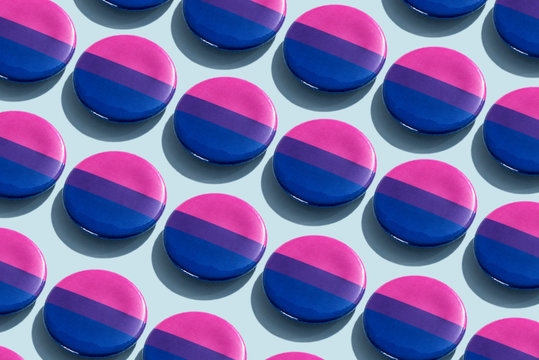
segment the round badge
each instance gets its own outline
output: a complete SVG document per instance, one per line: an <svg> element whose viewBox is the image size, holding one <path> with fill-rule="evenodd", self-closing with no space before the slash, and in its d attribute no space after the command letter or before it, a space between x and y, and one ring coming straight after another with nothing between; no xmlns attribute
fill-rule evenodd
<svg viewBox="0 0 539 360"><path fill-rule="evenodd" d="M277 125L277 116L273 103L264 91L248 81L227 77L208 79L191 88L180 100L177 106L174 119L174 127L176 135L183 145L195 156L205 161L225 165L237 164L251 160L264 152L273 139Z"/></svg>
<svg viewBox="0 0 539 360"><path fill-rule="evenodd" d="M493 15L495 26L500 37L515 50L528 56L539 57L539 5L537 1L529 0L496 0Z"/></svg>
<svg viewBox="0 0 539 360"><path fill-rule="evenodd" d="M4 347L0 346L0 358L4 360L24 360L23 358L14 352Z"/></svg>
<svg viewBox="0 0 539 360"><path fill-rule="evenodd" d="M263 285L266 294L271 303L285 315L295 320L313 323L329 322L343 317L355 309L363 295L366 284L366 273L362 262L358 255L347 245L330 237L320 236L304 236L290 241L279 247L270 257L265 267L263 275Z"/></svg>
<svg viewBox="0 0 539 360"><path fill-rule="evenodd" d="M477 208L477 199L474 188L467 177L457 169L446 163L434 160L416 160L399 165L389 172L381 181L376 190L374 198L374 212L381 226L394 238L409 245L424 247L440 246L456 240L463 235L471 224L475 216Z"/></svg>
<svg viewBox="0 0 539 360"><path fill-rule="evenodd" d="M143 355L144 360L200 359L247 360L246 348L242 337L232 325L220 317L208 313L198 312L187 312L172 316L161 322L149 335L144 346Z"/></svg>
<svg viewBox="0 0 539 360"><path fill-rule="evenodd" d="M80 100L91 112L100 117L115 122L135 122L144 120L156 115L164 109L171 99L175 91L177 79L175 67L169 55L156 44L142 37L127 35L119 35L106 38L95 43L82 54L76 65L73 78L75 91Z"/></svg>
<svg viewBox="0 0 539 360"><path fill-rule="evenodd" d="M254 268L264 253L267 241L266 227L258 212L246 202L236 197L223 194L205 194L193 198L178 206L168 219L164 232L164 241L166 252L174 263L181 269L190 275L200 279L216 281L233 279L245 274Z"/></svg>
<svg viewBox="0 0 539 360"><path fill-rule="evenodd" d="M8 315L19 311L27 307L33 303L41 292L45 284L47 272L45 260L40 250L29 238L15 231L3 228L0 228L0 315ZM4 359L1 355L0 358Z"/></svg>
<svg viewBox="0 0 539 360"><path fill-rule="evenodd" d="M460 130L473 122L483 107L486 95L486 83L480 70L469 58L458 52L450 49L437 47L429 47L415 50L403 56L392 65L385 78L383 86L383 96L386 107L396 120L410 130L422 133L435 135L451 133Z"/></svg>
<svg viewBox="0 0 539 360"><path fill-rule="evenodd" d="M365 135L349 124L335 120L324 119L310 121L299 125L288 132L280 141L275 151L273 162L274 173L279 183L292 197L306 204L317 206L335 206L345 204L363 195L373 179L376 171L376 156L372 145Z"/></svg>
<svg viewBox="0 0 539 360"><path fill-rule="evenodd" d="M464 360L502 360L506 359L523 360L530 360L539 359L539 322L523 318L506 318L490 323L477 332L471 339L466 349L464 356Z"/></svg>
<svg viewBox="0 0 539 360"><path fill-rule="evenodd" d="M104 152L92 156L84 160L73 169L66 180L63 192L64 205L67 212L74 221L85 230L94 235L105 238L126 238L138 235L153 227L163 212L166 202L166 190L164 182L158 171L147 161L133 154L122 152Z"/></svg>
<svg viewBox="0 0 539 360"><path fill-rule="evenodd" d="M478 229L474 241L474 251L477 259L482 268L495 280L505 285L517 288L531 289L539 288L539 202L515 202L496 209L483 220Z"/></svg>
<svg viewBox="0 0 539 360"><path fill-rule="evenodd" d="M45 191L54 185L64 169L66 158L66 150L62 137L52 125L42 118L30 113L16 111L0 112L0 197L9 198L22 198L35 196Z"/></svg>
<svg viewBox="0 0 539 360"><path fill-rule="evenodd" d="M259 46L273 39L284 21L286 13L286 0L183 0L183 10L185 21L194 34L207 44L219 48L229 50L245 50Z"/></svg>
<svg viewBox="0 0 539 360"><path fill-rule="evenodd" d="M76 32L71 19L63 9L52 1L48 0L28 0L22 1L0 0L0 61L0 78L20 82L34 82L49 78L63 70L73 55L76 44Z"/></svg>
<svg viewBox="0 0 539 360"><path fill-rule="evenodd" d="M291 26L286 35L283 49L286 62L292 73L300 80L307 85L318 90L329 92L345 92L355 90L365 85L375 78L384 64L387 52L387 47L384 33L375 20L365 13L355 8L342 5L326 5L310 10L299 17Z"/></svg>
<svg viewBox="0 0 539 360"><path fill-rule="evenodd" d="M505 95L495 103L487 114L483 127L483 135L486 146L495 159L511 170L530 175L539 175L539 106L539 87L531 87L517 90Z"/></svg>
<svg viewBox="0 0 539 360"><path fill-rule="evenodd" d="M411 8L420 13L431 17L444 18L454 18L464 16L472 13L485 5L486 0L463 0L447 2L436 0L404 0Z"/></svg>
<svg viewBox="0 0 539 360"><path fill-rule="evenodd" d="M44 319L46 327L53 339L66 349L78 355L89 357L105 357L119 353L134 345L142 333L146 324L147 312L145 300L136 286L127 279L115 273L102 270L87 270L70 275L57 284L51 291L47 298L44 308Z"/></svg>
<svg viewBox="0 0 539 360"><path fill-rule="evenodd" d="M322 358L309 354L305 353L295 352L288 352L290 353L285 353L277 355L274 356L266 360L323 360Z"/></svg>
<svg viewBox="0 0 539 360"><path fill-rule="evenodd" d="M442 282L428 277L418 276L408 276L392 280L381 287L371 296L365 308L363 321L366 334L373 345L380 351L393 359L402 360L406 359L423 360L429 360L438 359L452 352L460 342L465 332L467 320L465 308L460 298L452 289Z"/></svg>
<svg viewBox="0 0 539 360"><path fill-rule="evenodd" d="M162 5L170 0L102 0L106 3L112 6L120 9L129 10L145 10L153 8Z"/></svg>

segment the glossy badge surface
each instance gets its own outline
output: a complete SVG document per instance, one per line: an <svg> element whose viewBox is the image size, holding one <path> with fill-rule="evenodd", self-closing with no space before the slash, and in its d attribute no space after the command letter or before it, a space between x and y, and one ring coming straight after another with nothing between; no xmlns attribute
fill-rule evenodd
<svg viewBox="0 0 539 360"><path fill-rule="evenodd" d="M286 11L286 0L183 0L183 12L186 23L195 35L211 46L228 50L245 50L259 46L273 39L285 19Z"/></svg>
<svg viewBox="0 0 539 360"><path fill-rule="evenodd" d="M66 150L62 137L52 125L41 117L29 113L16 111L0 112L0 197L16 199L35 196L47 190L54 185L64 169L66 158Z"/></svg>
<svg viewBox="0 0 539 360"><path fill-rule="evenodd" d="M292 25L286 35L283 48L285 60L291 72L305 84L318 90L329 92L345 92L355 90L365 85L375 78L384 64L387 52L387 47L384 34L377 22L364 12L352 7L341 5L326 5L310 10L299 17Z"/></svg>
<svg viewBox="0 0 539 360"><path fill-rule="evenodd" d="M135 122L144 120L156 115L164 109L174 94L177 81L176 71L173 62L167 53L156 44L142 37L127 35L117 35L100 40L88 48L81 56L76 65L73 78L75 91L82 104L99 117L116 122Z"/></svg>
<svg viewBox="0 0 539 360"><path fill-rule="evenodd" d="M11 350L4 347L0 346L0 358L4 360L24 360L23 358Z"/></svg>
<svg viewBox="0 0 539 360"><path fill-rule="evenodd" d="M295 352L291 352L289 353L285 353L277 355L274 356L267 359L268 360L323 360L322 358L309 354L305 353Z"/></svg>
<svg viewBox="0 0 539 360"><path fill-rule="evenodd" d="M204 81L191 88L180 100L177 106L174 118L174 127L176 135L183 145L194 155L202 160L218 164L229 165L241 163L251 160L264 152L273 139L277 125L277 116L273 103L263 90L251 83L242 79L227 77L220 77Z"/></svg>
<svg viewBox="0 0 539 360"><path fill-rule="evenodd" d="M135 155L124 152L104 152L89 157L77 165L71 172L66 181L63 192L64 205L67 212L75 223L93 235L113 239L126 238L138 235L153 227L163 212L166 202L166 190L164 182L158 171L147 161Z"/></svg>
<svg viewBox="0 0 539 360"><path fill-rule="evenodd" d="M496 0L493 13L494 23L497 31L501 38L515 50L526 55L535 57L539 57L539 3L535 0Z"/></svg>
<svg viewBox="0 0 539 360"><path fill-rule="evenodd" d="M0 316L15 313L25 308L33 303L41 292L45 284L47 273L45 260L40 250L29 238L15 231L3 228L0 228ZM1 355L0 359L4 359Z"/></svg>
<svg viewBox="0 0 539 360"><path fill-rule="evenodd" d="M273 159L273 168L276 178L285 191L297 200L310 205L319 206L335 206L347 203L363 195L373 179L376 171L376 156L372 145L365 135L353 126L341 121L325 119L302 123L291 130L282 138L277 146Z"/></svg>
<svg viewBox="0 0 539 360"><path fill-rule="evenodd" d="M106 3L112 6L120 9L129 10L145 10L153 8L163 4L171 0L102 0Z"/></svg>
<svg viewBox="0 0 539 360"><path fill-rule="evenodd" d="M474 241L474 250L476 258L484 271L497 281L505 285L517 288L530 289L539 288L539 202L515 202L503 206L495 210L484 219L478 229Z"/></svg>
<svg viewBox="0 0 539 360"><path fill-rule="evenodd" d="M539 86L516 90L504 96L495 103L487 114L483 127L483 135L486 146L495 159L511 170L530 175L539 175Z"/></svg>
<svg viewBox="0 0 539 360"><path fill-rule="evenodd" d="M452 1L438 0L404 0L411 8L424 15L440 18L454 18L467 15L481 8L486 2L486 0L456 0Z"/></svg>
<svg viewBox="0 0 539 360"><path fill-rule="evenodd" d="M473 122L483 107L486 94L486 85L485 80L480 70L475 63L464 55L454 50L438 47L428 47L415 50L403 56L392 65L385 78L383 86L383 94L384 102L391 115L404 126L413 131L432 135L450 133L460 130Z"/></svg>
<svg viewBox="0 0 539 360"><path fill-rule="evenodd" d="M474 188L468 178L456 168L444 162L433 160L415 160L400 165L391 170L380 182L376 190L374 198L374 212L381 226L394 238L404 243L415 246L428 247L444 245L457 239L464 234L474 219L477 208L477 199Z"/></svg>
<svg viewBox="0 0 539 360"><path fill-rule="evenodd" d="M58 283L51 291L47 298L44 308L44 319L47 330L55 341L69 351L82 356L91 357L105 357L119 353L134 345L142 333L146 324L147 312L145 300L136 286L127 279L115 273L102 270L87 270L70 275Z"/></svg>
<svg viewBox="0 0 539 360"><path fill-rule="evenodd" d="M161 322L149 335L143 350L143 360L213 359L218 360L247 360L246 348L242 337L232 325L220 317L208 313L198 312L187 312L172 316Z"/></svg>
<svg viewBox="0 0 539 360"><path fill-rule="evenodd" d="M304 236L290 241L279 247L270 257L265 267L263 275L263 284L265 292L270 302L285 315L295 320L304 322L317 323L327 322L339 319L354 310L362 297L366 286L366 273L362 262L358 255L347 245L333 238L322 236Z"/></svg>
<svg viewBox="0 0 539 360"><path fill-rule="evenodd" d="M205 194L193 198L178 206L168 219L164 233L164 243L166 251L172 261L181 269L190 275L205 280L217 281L233 279L245 274L254 268L264 253L267 241L266 227L261 217L255 209L244 201L234 196L223 194Z"/></svg>
<svg viewBox="0 0 539 360"><path fill-rule="evenodd" d="M62 71L73 55L76 44L76 33L72 21L66 12L54 2L49 0L26 0L22 1L6 0L0 0L0 78L20 82L32 82L46 79Z"/></svg>
<svg viewBox="0 0 539 360"><path fill-rule="evenodd" d="M374 346L380 351L394 359L432 360L441 358L454 350L461 340L465 332L467 320L466 311L460 298L452 289L442 282L428 277L418 276L406 276L387 282L372 295L366 306L363 319L365 332Z"/></svg>
<svg viewBox="0 0 539 360"><path fill-rule="evenodd" d="M523 318L506 318L491 323L485 326L474 335L469 342L464 355L464 360L534 360L539 359L539 322Z"/></svg>

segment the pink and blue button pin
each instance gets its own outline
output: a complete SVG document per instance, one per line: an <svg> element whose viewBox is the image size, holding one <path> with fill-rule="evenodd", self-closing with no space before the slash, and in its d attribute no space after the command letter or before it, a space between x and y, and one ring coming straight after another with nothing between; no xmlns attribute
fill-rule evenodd
<svg viewBox="0 0 539 360"><path fill-rule="evenodd" d="M257 47L273 39L284 21L286 14L286 0L183 0L183 12L185 20L192 32L208 45L227 50L245 50Z"/></svg>
<svg viewBox="0 0 539 360"><path fill-rule="evenodd" d="M120 9L127 10L144 10L151 9L164 4L171 0L102 0L107 4Z"/></svg>
<svg viewBox="0 0 539 360"><path fill-rule="evenodd" d="M0 346L0 358L4 360L24 360L23 358L13 351L4 347Z"/></svg>
<svg viewBox="0 0 539 360"><path fill-rule="evenodd" d="M522 54L534 57L539 57L539 2L532 0L496 0L493 13L494 23L497 31L501 38L513 49Z"/></svg>
<svg viewBox="0 0 539 360"><path fill-rule="evenodd" d="M172 261L182 270L190 275L203 280L218 281L233 279L245 274L254 268L264 253L267 241L267 234L265 225L260 215L254 208L244 201L234 196L223 194L204 194L188 200L176 208L167 221L164 233L164 242L166 251Z"/></svg>
<svg viewBox="0 0 539 360"><path fill-rule="evenodd" d="M177 80L176 70L170 56L160 47L151 41L141 37L128 35L119 35L103 39L90 46L81 56L76 65L73 78L75 91L80 101L94 114L102 118L116 122L135 122L144 120L154 116L163 111L171 99L175 91Z"/></svg>
<svg viewBox="0 0 539 360"><path fill-rule="evenodd" d="M10 229L0 228L0 315L7 315L20 311L34 303L37 298L40 294L45 284L47 273L45 260L40 250L30 239L23 235Z"/></svg>
<svg viewBox="0 0 539 360"><path fill-rule="evenodd" d="M76 44L76 35L74 26L68 14L54 2L49 0L28 0L22 1L0 0L0 58L0 78L20 82L33 82L43 80L53 76L63 70L73 55Z"/></svg>
<svg viewBox="0 0 539 360"><path fill-rule="evenodd" d="M539 175L539 106L539 87L531 87L516 90L504 96L493 105L487 115L483 127L483 133L484 141L489 151L496 160L509 169L523 174L534 175Z"/></svg>
<svg viewBox="0 0 539 360"><path fill-rule="evenodd" d="M174 119L174 129L178 138L188 151L201 160L222 165L231 165L246 162L262 154L274 138L277 126L277 116L275 108L271 100L264 91L255 85L242 79L227 77L220 77L204 81L191 88L180 100L177 106Z"/></svg>
<svg viewBox="0 0 539 360"><path fill-rule="evenodd" d="M35 196L47 190L54 185L64 169L66 158L66 150L62 137L52 125L42 118L30 113L16 111L0 112L0 174L0 197L9 198L22 198Z"/></svg>
<svg viewBox="0 0 539 360"><path fill-rule="evenodd" d="M413 131L434 135L451 133L460 130L473 122L483 107L486 95L486 84L482 73L475 63L463 54L451 49L439 47L428 47L415 50L403 56L392 65L385 78L383 88L383 94L385 105L394 118L407 128Z"/></svg>
<svg viewBox="0 0 539 360"><path fill-rule="evenodd" d="M238 331L227 321L215 315L201 312L186 312L169 317L156 326L149 335L144 346L143 355L143 360L169 360L192 359L239 360L247 360L245 343Z"/></svg>
<svg viewBox="0 0 539 360"><path fill-rule="evenodd" d="M407 276L390 281L375 291L367 303L363 318L366 335L374 346L380 351L393 359L404 359L431 360L438 359L452 352L462 339L466 329L467 318L464 306L460 298L449 286L437 280L428 277L418 276Z"/></svg>
<svg viewBox="0 0 539 360"><path fill-rule="evenodd" d="M138 235L153 227L163 212L166 202L166 189L163 179L157 169L147 161L142 158L130 153L113 151L96 154L84 160L73 169L66 180L63 192L64 205L67 212L75 223L91 234L99 237L115 239L126 238Z"/></svg>
<svg viewBox="0 0 539 360"><path fill-rule="evenodd" d="M268 360L324 360L321 358L310 354L298 352L288 352L290 353L285 353L277 355L274 356L267 359Z"/></svg>
<svg viewBox="0 0 539 360"><path fill-rule="evenodd" d="M515 202L503 206L495 210L484 219L478 229L474 241L474 250L475 256L484 271L501 284L517 288L528 289L539 289L539 202Z"/></svg>
<svg viewBox="0 0 539 360"><path fill-rule="evenodd" d="M115 273L102 270L87 270L70 275L58 283L51 291L47 298L44 308L44 319L46 327L53 339L66 349L81 356L92 357L107 357L124 351L136 343L145 328L147 317L147 310L145 300L136 286L127 279Z"/></svg>
<svg viewBox="0 0 539 360"><path fill-rule="evenodd" d="M322 323L336 320L345 316L354 310L362 297L366 286L366 275L364 266L358 255L347 245L333 238L322 236L304 236L290 241L284 244L273 253L266 264L263 275L263 284L265 292L270 302L285 315L295 320L312 323Z"/></svg>
<svg viewBox="0 0 539 360"><path fill-rule="evenodd" d="M385 61L387 50L386 40L382 30L375 20L365 13L355 8L342 5L326 5L310 10L299 17L292 25L286 35L283 49L286 63L293 74L306 85L318 90L328 92L344 92L356 90L372 81L380 71Z"/></svg>
<svg viewBox="0 0 539 360"><path fill-rule="evenodd" d="M507 318L495 321L485 326L474 335L469 342L464 355L464 360L534 360L539 359L539 322L530 319L522 318Z"/></svg>
<svg viewBox="0 0 539 360"><path fill-rule="evenodd" d="M365 135L349 124L337 120L324 119L310 121L299 125L292 129L282 138L277 146L273 159L273 169L277 180L284 190L294 198L306 204L324 207L341 205L354 200L363 195L373 180L376 170L376 156L372 145Z"/></svg>
<svg viewBox="0 0 539 360"><path fill-rule="evenodd" d="M484 6L487 0L466 0L450 1L450 2L442 0L404 0L410 7L421 14L436 18L447 19L455 18L465 16L474 12Z"/></svg>
<svg viewBox="0 0 539 360"><path fill-rule="evenodd" d="M415 160L400 165L391 170L380 182L376 190L374 198L374 212L381 226L394 238L404 243L415 246L428 247L444 245L461 237L471 224L475 216L477 208L477 199L474 188L468 178L456 168L444 162L433 160Z"/></svg>

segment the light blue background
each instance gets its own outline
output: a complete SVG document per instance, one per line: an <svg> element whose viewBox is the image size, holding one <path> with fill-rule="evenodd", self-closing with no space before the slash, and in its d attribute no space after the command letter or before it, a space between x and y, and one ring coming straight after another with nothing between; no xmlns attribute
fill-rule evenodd
<svg viewBox="0 0 539 360"><path fill-rule="evenodd" d="M184 311L205 311L217 314L234 324L246 340L249 360L263 359L284 351L306 351L329 360L382 358L367 341L362 330L361 315L367 299L383 283L399 276L417 274L435 277L453 287L463 299L468 312L468 331L452 359L459 359L473 333L491 321L505 317L539 317L539 293L513 291L499 286L484 275L474 260L471 241L481 219L497 207L512 201L539 200L539 179L510 174L490 157L482 142L481 125L490 106L504 94L515 89L538 84L539 62L514 53L498 38L492 24L492 0L480 11L468 17L452 21L430 20L414 13L399 0L343 0L339 3L355 6L371 15L383 27L388 43L388 59L380 75L373 84L357 92L343 95L319 94L299 84L286 69L282 59L282 42L286 31L294 19L314 6L338 2L327 0L313 1L289 0L287 20L275 40L268 45L247 53L225 53L206 47L189 32L183 21L178 0L152 11L136 13L119 12L95 0L56 0L71 16L77 29L78 43L74 58L62 74L46 82L32 85L18 85L0 82L0 110L21 110L33 112L51 121L63 135L67 147L68 159L65 172L54 189L35 199L20 201L0 201L0 226L20 231L35 241L43 251L48 263L48 280L42 295L33 307L16 315L0 319L0 345L10 347L27 359L69 360L78 358L63 351L48 337L42 324L42 307L51 288L65 276L83 269L100 268L115 271L131 279L143 292L149 308L148 327L135 348L116 358L141 360L141 349L150 330L165 317ZM176 206L193 196L208 192L223 192L239 196L252 204L263 216L269 231L268 250L255 272L239 280L224 284L200 283L181 274L165 256L161 243L161 233L167 218ZM265 90L275 102L279 118L278 132L266 155L244 166L215 169L191 157L175 139L172 129L172 116L176 103L185 91L200 81L214 76L235 76L250 80ZM479 200L478 216L463 240L444 248L425 250L408 248L389 239L374 220L371 197L380 178L395 166L406 161L420 158L431 158L450 162L468 175L476 189ZM316 118L332 118L346 121L362 130L373 143L378 157L378 171L373 184L361 201L337 209L312 209L296 203L283 193L272 176L271 157L278 140L294 125ZM85 157L106 150L130 151L151 161L163 174L168 189L168 204L164 214L153 231L133 240L112 242L94 239L77 229L68 218L62 206L61 190L68 172ZM410 133L392 120L382 104L380 86L390 65L404 53L423 46L445 46L461 51L477 63L486 76L488 92L485 108L472 127L453 135L441 137L426 137ZM111 124L91 116L78 102L72 90L72 72L79 55L95 41L114 34L133 34L147 37L165 48L176 64L179 80L177 92L164 114L145 123L127 126ZM270 253L287 240L307 234L329 235L344 241L357 251L366 266L368 281L365 296L353 314L338 322L319 326L301 325L284 318L267 301L262 293L260 273Z"/></svg>

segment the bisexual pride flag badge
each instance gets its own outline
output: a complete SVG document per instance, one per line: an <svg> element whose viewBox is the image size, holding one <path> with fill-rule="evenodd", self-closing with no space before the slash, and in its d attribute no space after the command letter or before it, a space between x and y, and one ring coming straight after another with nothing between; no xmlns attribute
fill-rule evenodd
<svg viewBox="0 0 539 360"><path fill-rule="evenodd" d="M117 35L100 40L88 48L81 56L76 65L73 78L75 92L82 103L90 111L97 116L107 120L123 123L142 121L158 114L163 111L171 99L175 91L177 80L176 70L170 56L160 47L151 41L141 37L128 35Z"/></svg>
<svg viewBox="0 0 539 360"><path fill-rule="evenodd" d="M44 287L47 275L45 259L37 245L24 235L10 229L0 228L0 315L8 315L20 311L34 303ZM4 359L1 355L0 350L0 358Z"/></svg>
<svg viewBox="0 0 539 360"><path fill-rule="evenodd" d="M404 360L412 359L423 360L433 360L438 359L452 352L461 341L466 329L467 320L466 311L460 298L449 286L437 280L428 277L418 276L405 276L388 282L375 291L367 303L363 319L364 328L367 336L373 345L381 352L393 359Z"/></svg>
<svg viewBox="0 0 539 360"><path fill-rule="evenodd" d="M167 318L155 327L147 338L143 351L143 360L181 360L185 359L232 360L247 360L245 343L238 331L227 321L215 315L201 312L186 312Z"/></svg>
<svg viewBox="0 0 539 360"><path fill-rule="evenodd" d="M14 199L26 198L41 194L53 186L62 173L65 165L66 157L66 149L62 137L52 124L40 117L31 113L16 111L0 112L0 197Z"/></svg>
<svg viewBox="0 0 539 360"><path fill-rule="evenodd" d="M127 279L115 273L102 270L86 270L71 275L62 280L52 289L47 298L44 308L44 319L46 328L54 340L60 345L69 351L82 356L91 357L105 357L114 355L126 350L136 343L145 328L147 317L147 310L145 300L136 286Z"/></svg>
<svg viewBox="0 0 539 360"><path fill-rule="evenodd" d="M74 26L70 17L63 9L54 2L49 0L26 0L22 1L6 0L0 0L0 78L18 82L33 82L43 80L52 77L64 69L74 53L76 42L76 34Z"/></svg>

